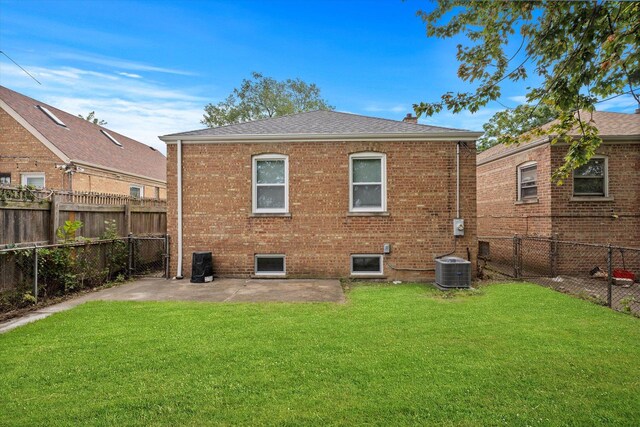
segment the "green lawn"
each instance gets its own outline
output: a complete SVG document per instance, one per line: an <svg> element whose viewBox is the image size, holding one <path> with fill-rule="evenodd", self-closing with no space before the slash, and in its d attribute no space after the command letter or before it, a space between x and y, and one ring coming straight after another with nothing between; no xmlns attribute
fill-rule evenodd
<svg viewBox="0 0 640 427"><path fill-rule="evenodd" d="M347 304L238 304L91 302L0 336L0 425L255 425L266 424L291 425L364 424L387 425L420 424L465 425L640 425L640 320L535 285L515 284L486 286L479 294L443 299L438 291L420 285L358 286L349 291Z"/></svg>

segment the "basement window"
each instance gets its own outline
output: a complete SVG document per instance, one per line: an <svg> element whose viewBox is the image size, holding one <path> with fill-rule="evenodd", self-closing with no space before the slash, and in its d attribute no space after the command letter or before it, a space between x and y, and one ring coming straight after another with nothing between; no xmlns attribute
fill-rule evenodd
<svg viewBox="0 0 640 427"><path fill-rule="evenodd" d="M118 141L110 134L106 131L101 129L100 132L101 132L110 140L115 144L120 147L122 147L122 144Z"/></svg>
<svg viewBox="0 0 640 427"><path fill-rule="evenodd" d="M286 268L285 255L279 254L261 254L259 255L255 255L255 263L254 270L256 275L284 275L286 272Z"/></svg>
<svg viewBox="0 0 640 427"><path fill-rule="evenodd" d="M383 255L375 254L356 254L351 256L351 275L383 275Z"/></svg>
<svg viewBox="0 0 640 427"><path fill-rule="evenodd" d="M37 108L41 110L46 115L58 125L66 128L67 127L65 123L61 120L52 112L48 109L47 108L37 104Z"/></svg>

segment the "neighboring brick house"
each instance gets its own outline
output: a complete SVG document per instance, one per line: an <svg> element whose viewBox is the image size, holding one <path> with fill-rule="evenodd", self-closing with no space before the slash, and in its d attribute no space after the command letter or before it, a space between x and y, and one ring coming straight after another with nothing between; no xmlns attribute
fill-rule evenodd
<svg viewBox="0 0 640 427"><path fill-rule="evenodd" d="M171 274L190 276L192 251L213 251L216 275L242 277L368 277L392 279L433 279L436 256L449 253L476 260L475 140L481 133L416 124L416 118L408 116L403 122L328 111L316 111L160 137L168 146L168 231L171 236ZM462 237L453 237L453 221L456 216L464 219L466 228ZM456 162L459 158L459 214L456 213ZM181 196L182 216L178 213ZM184 243L180 258L180 239ZM181 176L178 165L182 161Z"/></svg>
<svg viewBox="0 0 640 427"><path fill-rule="evenodd" d="M0 87L0 185L32 185L49 189L83 192L94 192L133 195L137 197L166 199L166 157L155 149L116 132L97 125L1 86Z"/></svg>
<svg viewBox="0 0 640 427"><path fill-rule="evenodd" d="M552 174L563 162L568 146L563 144L551 145L548 136L515 146L498 145L478 154L477 163L478 236L509 236L515 234L533 236L556 237L562 240L598 243L610 243L623 246L640 247L640 114L627 114L595 111L593 115L593 123L598 129L603 142L590 162L576 170L560 187L552 181Z"/></svg>

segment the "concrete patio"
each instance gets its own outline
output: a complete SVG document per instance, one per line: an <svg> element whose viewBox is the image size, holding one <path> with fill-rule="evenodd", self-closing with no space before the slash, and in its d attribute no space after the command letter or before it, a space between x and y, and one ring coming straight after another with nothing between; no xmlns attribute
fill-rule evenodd
<svg viewBox="0 0 640 427"><path fill-rule="evenodd" d="M294 303L325 302L342 303L345 299L339 280L293 279L282 280L276 279L217 279L213 282L200 284L190 283L188 279L180 280L167 280L159 278L143 278L132 282L90 293L28 313L24 316L0 323L0 334L20 326L49 316L54 313L67 310L88 301L100 300L113 301L187 301L210 302L283 302Z"/></svg>

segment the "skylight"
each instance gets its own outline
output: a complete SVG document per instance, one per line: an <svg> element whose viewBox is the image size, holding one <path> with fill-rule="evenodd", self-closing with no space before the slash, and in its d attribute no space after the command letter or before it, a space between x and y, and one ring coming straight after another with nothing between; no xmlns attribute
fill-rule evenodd
<svg viewBox="0 0 640 427"><path fill-rule="evenodd" d="M122 147L122 144L118 141L110 134L106 131L101 129L100 131L115 144L120 147Z"/></svg>
<svg viewBox="0 0 640 427"><path fill-rule="evenodd" d="M65 123L61 120L47 108L40 105L37 105L37 109L38 108L43 112L52 120L58 125L66 128L67 127Z"/></svg>

